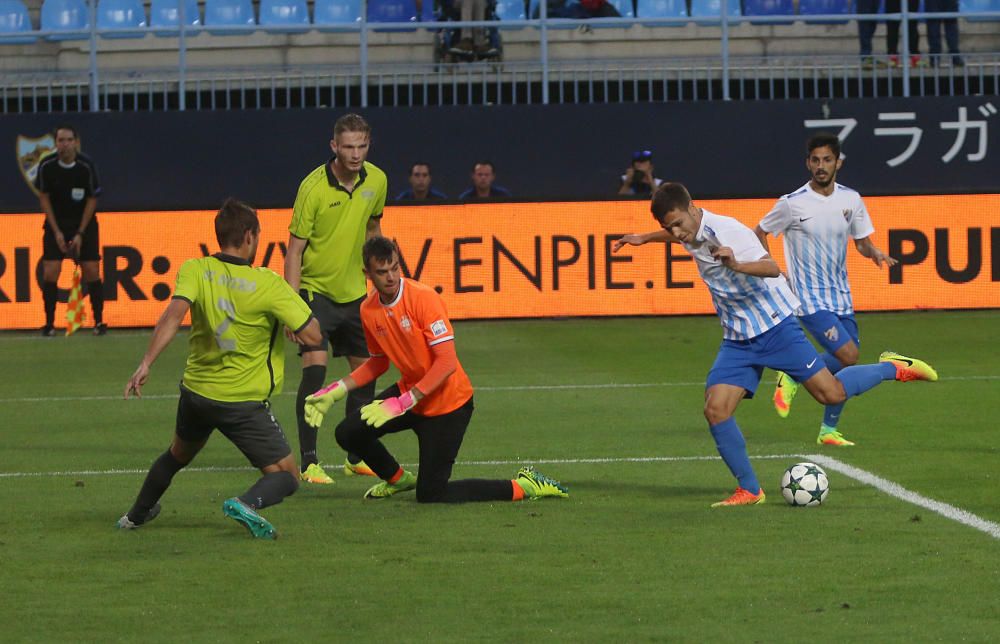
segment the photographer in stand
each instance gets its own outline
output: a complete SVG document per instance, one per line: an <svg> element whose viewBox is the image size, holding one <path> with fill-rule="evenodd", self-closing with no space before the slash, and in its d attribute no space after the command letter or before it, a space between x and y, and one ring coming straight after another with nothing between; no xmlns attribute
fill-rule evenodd
<svg viewBox="0 0 1000 644"><path fill-rule="evenodd" d="M650 195L663 181L655 177L651 150L641 150L633 153L630 167L626 171L620 178L620 185L617 195Z"/></svg>

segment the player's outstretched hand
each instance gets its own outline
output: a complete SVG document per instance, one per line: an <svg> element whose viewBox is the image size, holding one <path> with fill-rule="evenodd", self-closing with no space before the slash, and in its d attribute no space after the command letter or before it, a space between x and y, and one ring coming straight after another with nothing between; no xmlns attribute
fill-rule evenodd
<svg viewBox="0 0 1000 644"><path fill-rule="evenodd" d="M393 397L385 400L376 400L361 408L361 418L372 427L379 428L390 420L404 414L415 405L417 401L409 391L397 397Z"/></svg>
<svg viewBox="0 0 1000 644"><path fill-rule="evenodd" d="M131 377L126 386L124 394L124 399L129 399L130 395L134 393L136 397L141 398L141 388L147 381L149 373L149 368L143 363L141 363Z"/></svg>
<svg viewBox="0 0 1000 644"><path fill-rule="evenodd" d="M899 261L876 249L871 258L874 263L881 269L883 261L887 267L895 266Z"/></svg>
<svg viewBox="0 0 1000 644"><path fill-rule="evenodd" d="M640 246L646 243L642 236L637 234L627 234L615 241L611 252L616 252L627 245Z"/></svg>
<svg viewBox="0 0 1000 644"><path fill-rule="evenodd" d="M318 429L322 424L323 419L326 413L333 404L347 396L347 389L342 380L338 380L306 397L304 411L305 420L310 426Z"/></svg>

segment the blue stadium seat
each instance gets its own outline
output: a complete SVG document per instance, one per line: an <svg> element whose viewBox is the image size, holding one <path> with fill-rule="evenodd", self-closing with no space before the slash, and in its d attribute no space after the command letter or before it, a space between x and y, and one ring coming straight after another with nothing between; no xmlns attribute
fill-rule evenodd
<svg viewBox="0 0 1000 644"><path fill-rule="evenodd" d="M959 11L963 13L974 12L982 12L987 11L1000 12L1000 0L960 0ZM967 20L974 21L981 21L1000 20L1000 15L996 18L967 18Z"/></svg>
<svg viewBox="0 0 1000 644"><path fill-rule="evenodd" d="M0 0L0 35L7 35L31 32L33 28L28 11L22 0ZM35 42L36 38L32 36L23 36L3 41L7 44L27 44Z"/></svg>
<svg viewBox="0 0 1000 644"><path fill-rule="evenodd" d="M423 0L419 15L415 0L369 0L367 20L371 23L398 22L408 22L415 23L423 21L433 21L433 0ZM415 29L380 29L376 31L411 31Z"/></svg>
<svg viewBox="0 0 1000 644"><path fill-rule="evenodd" d="M324 26L330 27L360 23L362 18L362 5L361 0L315 0L313 24L321 31L337 31L333 29L323 29Z"/></svg>
<svg viewBox="0 0 1000 644"><path fill-rule="evenodd" d="M799 0L799 13L804 16L813 15L853 14L853 10L852 3L844 0ZM848 20L820 23L813 21L806 20L806 24L846 24Z"/></svg>
<svg viewBox="0 0 1000 644"><path fill-rule="evenodd" d="M40 13L41 31L86 31L90 25L88 7L85 0L44 0ZM49 40L61 40L85 38L87 36L65 36L57 34L45 37Z"/></svg>
<svg viewBox="0 0 1000 644"><path fill-rule="evenodd" d="M721 14L721 0L691 0L690 12L691 18L708 17L718 18ZM727 12L730 17L738 17L742 15L740 4L740 0L729 0L727 4ZM702 21L695 21L699 24L714 24Z"/></svg>
<svg viewBox="0 0 1000 644"><path fill-rule="evenodd" d="M256 26L256 21L251 0L206 0L205 7L205 25L209 27L218 26ZM245 31L209 31L217 35L236 35L248 33Z"/></svg>
<svg viewBox="0 0 1000 644"><path fill-rule="evenodd" d="M501 21L514 20L523 20L527 19L526 7L523 0L497 0L495 10L497 18Z"/></svg>
<svg viewBox="0 0 1000 644"><path fill-rule="evenodd" d="M259 11L259 22L261 26L282 27L281 29L274 29L268 30L288 33L303 32L310 29L309 13L306 0L261 0Z"/></svg>
<svg viewBox="0 0 1000 644"><path fill-rule="evenodd" d="M636 13L638 18L663 18L686 17L687 13L685 0L637 0ZM672 23L671 26L683 26L684 23Z"/></svg>
<svg viewBox="0 0 1000 644"><path fill-rule="evenodd" d="M150 24L151 28L157 36L175 36L180 23L180 0L152 0L150 12ZM184 20L186 26L198 27L202 24L197 0L184 0Z"/></svg>
<svg viewBox="0 0 1000 644"><path fill-rule="evenodd" d="M97 8L97 29L131 29L127 31L110 34L102 34L102 38L140 38L145 36L147 24L145 9L141 0L99 0Z"/></svg>
<svg viewBox="0 0 1000 644"><path fill-rule="evenodd" d="M793 0L744 0L743 12L745 16L780 16L787 15L792 16L796 13ZM752 24L790 24L794 21L790 20L786 22L780 22L762 23L751 21Z"/></svg>
<svg viewBox="0 0 1000 644"><path fill-rule="evenodd" d="M619 13L624 18L634 18L635 14L633 8L633 4L632 0L608 0L608 3L612 5Z"/></svg>

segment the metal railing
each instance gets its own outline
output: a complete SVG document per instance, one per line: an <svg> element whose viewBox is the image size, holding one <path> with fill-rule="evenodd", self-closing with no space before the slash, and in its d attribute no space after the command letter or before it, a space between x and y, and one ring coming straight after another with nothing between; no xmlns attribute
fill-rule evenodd
<svg viewBox="0 0 1000 644"><path fill-rule="evenodd" d="M96 0L89 0L90 28L84 31L38 31L0 35L0 45L28 36L87 40L89 62L86 79L76 72L6 73L0 85L2 112L194 109L246 109L334 106L499 104L575 102L765 99L950 95L1000 92L1000 53L963 54L965 66L945 66L950 56L925 57L932 65L920 68L911 65L907 23L916 18L903 7L901 13L769 16L726 16L728 0L722 0L722 17L556 19L546 16L546 2L540 2L541 17L533 20L503 21L503 28L533 27L538 31L539 60L501 63L375 64L369 63L369 33L375 30L453 29L465 26L498 28L498 21L369 23L362 14L361 21L321 28L358 34L359 64L239 69L188 66L187 37L207 31L246 34L258 31L288 33L288 26L185 26L182 1L179 27L167 30L146 27L143 32L178 35L177 68L137 69L124 72L99 69L97 37L135 33L137 29L97 29ZM811 23L842 23L846 21L900 21L900 64L895 67L887 56L875 57L869 69L858 56L730 56L730 27L738 24L777 25L806 20ZM565 27L682 25L690 22L721 28L718 57L698 58L604 60L595 62L551 61L549 54L550 29ZM1000 12L921 13L918 18L1000 19ZM319 27L302 25L301 32Z"/></svg>

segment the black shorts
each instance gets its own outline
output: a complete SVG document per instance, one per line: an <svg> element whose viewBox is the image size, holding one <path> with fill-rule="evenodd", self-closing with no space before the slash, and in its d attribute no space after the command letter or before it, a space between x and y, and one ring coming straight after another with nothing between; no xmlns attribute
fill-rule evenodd
<svg viewBox="0 0 1000 644"><path fill-rule="evenodd" d="M100 261L99 227L96 219L92 219L82 235L81 247L78 259L80 261ZM60 250L55 237L49 225L45 222L43 237L43 260L53 260L74 259L73 257L64 253ZM78 232L78 226L68 223L59 222L67 245Z"/></svg>
<svg viewBox="0 0 1000 644"><path fill-rule="evenodd" d="M181 384L176 423L176 434L183 440L196 443L207 440L214 429L218 429L240 450L253 466L260 468L274 464L291 454L291 449L282 429L273 415L267 402L223 402L213 400L192 392Z"/></svg>
<svg viewBox="0 0 1000 644"><path fill-rule="evenodd" d="M353 356L365 358L369 356L360 315L360 307L365 297L346 303L338 303L323 295L303 289L299 293L309 306L318 322L323 336L321 346L324 351L332 344L332 355L336 357L343 356Z"/></svg>

